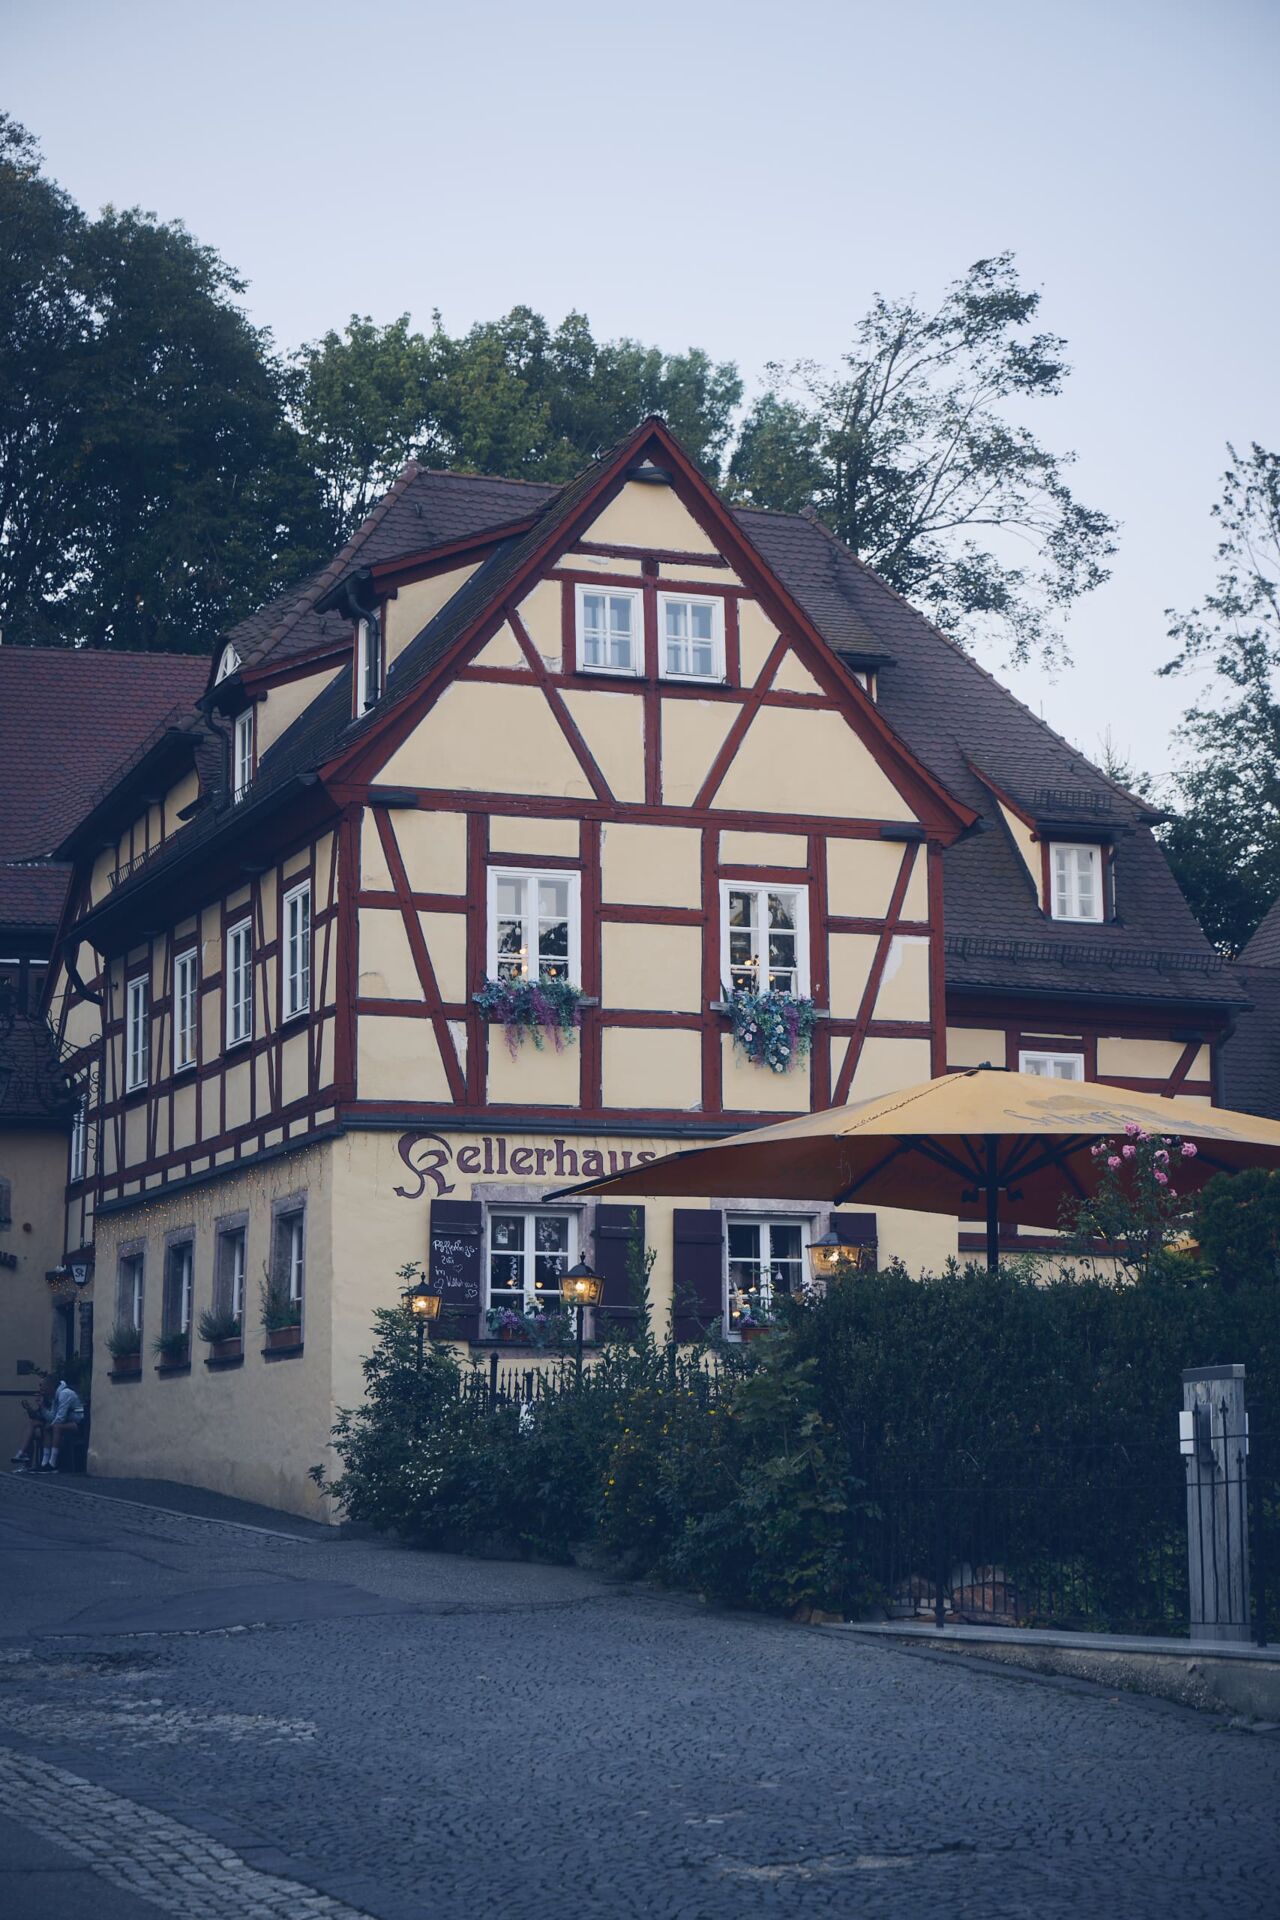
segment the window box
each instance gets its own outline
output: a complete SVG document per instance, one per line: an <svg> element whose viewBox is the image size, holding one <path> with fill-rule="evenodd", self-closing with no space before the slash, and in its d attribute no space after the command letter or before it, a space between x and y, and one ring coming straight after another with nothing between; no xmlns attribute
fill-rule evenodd
<svg viewBox="0 0 1280 1920"><path fill-rule="evenodd" d="M532 1038L535 1048L542 1049L544 1032L549 1032L557 1051L574 1038L580 1026L584 996L569 981L544 975L540 979L504 978L489 981L473 998L483 1014L503 1025L509 1052L516 1058L526 1032Z"/></svg>
<svg viewBox="0 0 1280 1920"><path fill-rule="evenodd" d="M716 1003L727 1011L731 1021L735 1046L754 1064L778 1073L790 1071L807 1060L818 1012L810 999L785 992L771 991L759 994L736 989L726 1002Z"/></svg>
<svg viewBox="0 0 1280 1920"><path fill-rule="evenodd" d="M240 1335L236 1337L209 1343L209 1352L206 1358L206 1367L215 1369L238 1365L243 1362L243 1341Z"/></svg>
<svg viewBox="0 0 1280 1920"><path fill-rule="evenodd" d="M302 1328L299 1322L291 1325L269 1328L265 1329L267 1350L276 1351L298 1348L302 1346Z"/></svg>
<svg viewBox="0 0 1280 1920"><path fill-rule="evenodd" d="M140 1378L142 1369L141 1354L139 1350L129 1354L123 1354L114 1358L108 1377L113 1380Z"/></svg>
<svg viewBox="0 0 1280 1920"><path fill-rule="evenodd" d="M743 1343L749 1343L758 1338L771 1334L776 1330L773 1322L753 1324L741 1323L737 1330Z"/></svg>

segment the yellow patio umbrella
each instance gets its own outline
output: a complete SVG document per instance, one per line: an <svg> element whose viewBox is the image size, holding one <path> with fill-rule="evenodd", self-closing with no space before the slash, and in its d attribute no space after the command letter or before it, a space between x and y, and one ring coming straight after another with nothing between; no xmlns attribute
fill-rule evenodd
<svg viewBox="0 0 1280 1920"><path fill-rule="evenodd" d="M1022 1074L985 1066L955 1072L906 1089L673 1153L629 1171L562 1190L566 1194L596 1193L705 1197L726 1193L846 1204L856 1199L875 1205L948 1214L970 1213L978 1202L985 1208L988 1266L997 1265L1000 1221L1049 1228L1057 1226L1063 1199L1087 1197L1097 1185L1100 1167L1090 1149L1100 1139L1121 1136L1128 1125L1193 1142L1196 1155L1178 1158L1173 1176L1179 1192L1192 1191L1217 1172L1280 1167L1280 1123L1219 1108L1197 1106L1122 1088Z"/></svg>

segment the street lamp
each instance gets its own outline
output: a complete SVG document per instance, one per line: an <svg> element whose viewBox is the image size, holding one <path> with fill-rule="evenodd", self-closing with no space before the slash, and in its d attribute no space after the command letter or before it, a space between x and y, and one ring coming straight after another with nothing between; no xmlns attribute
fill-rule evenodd
<svg viewBox="0 0 1280 1920"><path fill-rule="evenodd" d="M813 1280L826 1284L849 1277L863 1267L868 1250L866 1246L845 1243L836 1230L832 1229L811 1243L809 1249L810 1270Z"/></svg>
<svg viewBox="0 0 1280 1920"><path fill-rule="evenodd" d="M582 1259L565 1273L561 1281L561 1297L576 1308L576 1331L575 1364L577 1377L581 1376L584 1328L584 1311L587 1306L597 1307L603 1298L604 1278L593 1271Z"/></svg>
<svg viewBox="0 0 1280 1920"><path fill-rule="evenodd" d="M416 1286L402 1290L401 1299L416 1324L417 1344L417 1366L420 1371L423 1361L424 1337L428 1323L433 1322L439 1317L442 1305L442 1296L434 1291L424 1278Z"/></svg>

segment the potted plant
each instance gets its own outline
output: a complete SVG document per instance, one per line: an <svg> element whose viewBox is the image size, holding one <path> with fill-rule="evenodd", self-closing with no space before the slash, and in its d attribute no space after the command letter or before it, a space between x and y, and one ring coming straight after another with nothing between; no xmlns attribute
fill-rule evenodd
<svg viewBox="0 0 1280 1920"><path fill-rule="evenodd" d="M301 1301L292 1298L285 1288L264 1279L260 1288L261 1320L269 1350L293 1348L302 1345L301 1312Z"/></svg>
<svg viewBox="0 0 1280 1920"><path fill-rule="evenodd" d="M490 1336L505 1342L527 1341L532 1337L526 1315L508 1307L491 1306L486 1310L485 1319Z"/></svg>
<svg viewBox="0 0 1280 1920"><path fill-rule="evenodd" d="M136 1326L122 1322L117 1324L107 1336L106 1344L113 1361L113 1374L118 1377L139 1375L141 1371L141 1330Z"/></svg>
<svg viewBox="0 0 1280 1920"><path fill-rule="evenodd" d="M752 1290L738 1294L739 1311L737 1319L737 1329L743 1342L747 1343L765 1333L772 1331L776 1324L776 1319L770 1307L758 1291Z"/></svg>
<svg viewBox="0 0 1280 1920"><path fill-rule="evenodd" d="M233 1359L242 1356L243 1348L241 1319L239 1315L224 1309L205 1310L201 1315L198 1327L199 1337L210 1346L209 1360L216 1361Z"/></svg>
<svg viewBox="0 0 1280 1920"><path fill-rule="evenodd" d="M162 1333L153 1343L153 1351L157 1357L159 1371L175 1370L189 1365L190 1347L190 1329L176 1329Z"/></svg>
<svg viewBox="0 0 1280 1920"><path fill-rule="evenodd" d="M574 1313L563 1307L546 1307L536 1304L525 1308L524 1319L528 1330L527 1336L537 1347L564 1350L573 1345L576 1327Z"/></svg>

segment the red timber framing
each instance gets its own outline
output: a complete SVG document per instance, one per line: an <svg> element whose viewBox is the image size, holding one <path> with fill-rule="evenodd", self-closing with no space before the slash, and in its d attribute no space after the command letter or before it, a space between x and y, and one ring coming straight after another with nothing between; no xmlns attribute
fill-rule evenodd
<svg viewBox="0 0 1280 1920"><path fill-rule="evenodd" d="M950 1028L998 1031L1003 1036L1003 1057L992 1062L1017 1072L1021 1052L1080 1052L1085 1080L1166 1096L1180 1094L1216 1100L1215 1057L1229 1025L1223 1015L1179 1008L1093 1001L1083 1008L1078 1000L1052 997L1020 999L1015 1008L1001 995L966 993L960 1001L954 997L947 1023ZM1124 1040L1168 1041L1181 1048L1170 1073L1151 1076L1099 1072L1099 1042ZM1192 1078L1191 1073L1203 1049L1209 1052L1210 1074Z"/></svg>
<svg viewBox="0 0 1280 1920"><path fill-rule="evenodd" d="M702 1100L695 1116L700 1126L722 1118L741 1125L758 1113L723 1106L721 1044L729 1023L711 1008L721 997L720 883L734 878L804 888L809 898L810 993L823 1013L810 1057L810 1104L816 1108L845 1100L866 1038L918 1038L930 1041L932 1059L945 1049L940 928L902 913L912 874L929 853L922 841L904 841L885 919L830 916L826 866L828 839L880 839L882 823L803 820L807 857L804 867L749 867L720 859L720 833L725 827L796 833L796 817L712 813L706 809L616 809L588 803L463 793L421 792L415 810L463 813L466 819L466 891L455 894L411 890L395 830L396 819L411 809L403 793L389 806L374 786L367 794L392 888L361 887L352 900L352 930L358 908L396 911L408 931L423 989L421 999L361 999L355 1008L360 1018L420 1018L432 1023L449 1080L453 1107L424 1103L412 1112L437 1120L538 1119L534 1109L490 1104L485 1097L491 1026L470 1001L485 981L488 866L575 871L581 878L581 990L590 1002L601 999L601 928L606 925L689 926L701 930L702 1010L681 1012L589 1005L582 1012L578 1113L584 1119L654 1122L670 1132L695 1117L687 1110L605 1106L602 1069L603 1033L616 1027L695 1031L701 1038ZM602 826L613 818L687 827L694 813L701 832L701 905L675 907L605 901L602 896L600 853ZM930 1018L924 1022L871 1018L895 934L930 939ZM434 975L424 980L419 912L465 916L467 1001L441 999ZM845 1017L829 1017L829 935L845 931L878 936L872 967L858 1008ZM509 850L492 839L491 816L580 822L580 855ZM373 1102L361 1089L343 1099L344 1119L406 1113L405 1103ZM464 1071L450 1029L461 1023L468 1036ZM848 1040L836 1085L831 1074L831 1053Z"/></svg>
<svg viewBox="0 0 1280 1920"><path fill-rule="evenodd" d="M332 1116L338 1097L344 1027L341 985L344 943L340 935L342 862L352 856L340 822L273 852L258 872L247 874L230 907L226 894L204 909L190 935L152 934L130 949L120 994L111 992L109 969L89 985L103 996L102 1035L99 1047L98 1153L91 1184L106 1202L158 1180L180 1180L275 1145L275 1136L300 1139ZM201 968L197 985L196 1059L190 1067L173 1072L174 960L192 945L202 955L204 914L218 913L223 964L211 976ZM312 971L310 1012L283 1019L282 916L284 894L305 883L311 888ZM124 1086L128 981L144 977L155 982L156 948L165 948L160 992L151 999L151 1058L148 1085L131 1092ZM229 1047L226 1038L227 931L248 920L252 945L253 1029L251 1038ZM296 1035L304 1040L303 1092L284 1100L284 1048ZM185 1087L194 1090L194 1140L179 1147L174 1144L174 1101ZM233 1123L228 1114L228 1076L244 1070L248 1117ZM142 1116L144 1155L126 1161L127 1121L134 1112ZM206 1052L205 1013L208 998L219 991L217 1045ZM268 873L274 880L275 932L268 939L263 881ZM316 849L319 838L332 840L323 898ZM323 1035L333 1022L334 1066L326 1076ZM101 1145L110 1132L115 1167L107 1171Z"/></svg>

